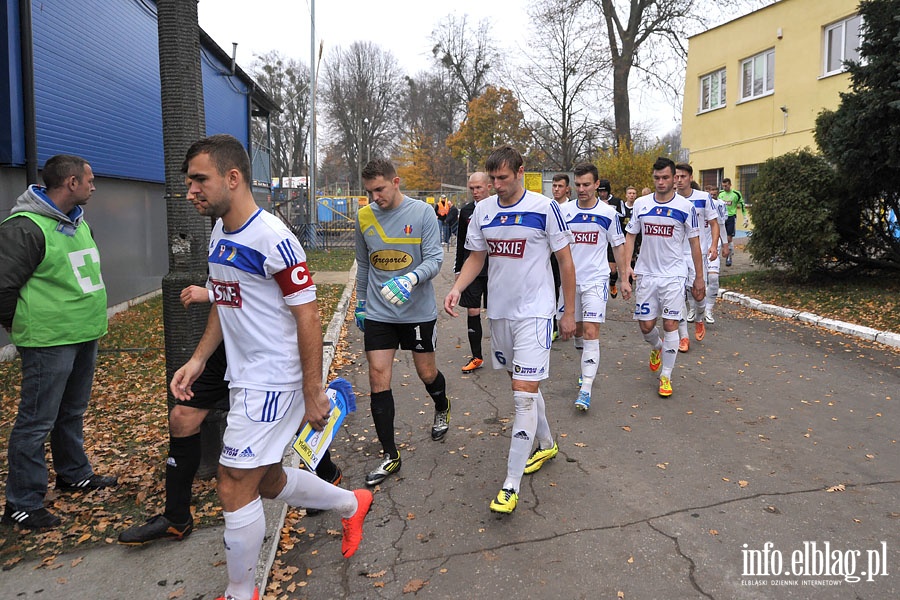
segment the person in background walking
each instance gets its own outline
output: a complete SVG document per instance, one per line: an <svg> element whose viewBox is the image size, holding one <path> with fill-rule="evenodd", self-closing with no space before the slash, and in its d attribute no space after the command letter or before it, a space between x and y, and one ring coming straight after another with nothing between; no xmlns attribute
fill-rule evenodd
<svg viewBox="0 0 900 600"><path fill-rule="evenodd" d="M467 332L472 358L461 369L463 373L471 373L483 366L481 308L487 308L488 295L487 288L487 278L488 266L486 260L482 270L469 286L462 291L460 305L467 308ZM490 179L485 172L476 172L469 176L468 184L473 200L463 206L460 210L456 258L454 268L456 280L470 251L464 247L468 229L476 204L490 195L491 185Z"/></svg>

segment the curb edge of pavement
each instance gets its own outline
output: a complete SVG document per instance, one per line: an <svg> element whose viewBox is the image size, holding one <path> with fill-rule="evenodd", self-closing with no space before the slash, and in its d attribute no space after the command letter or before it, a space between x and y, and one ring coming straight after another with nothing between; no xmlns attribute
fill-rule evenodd
<svg viewBox="0 0 900 600"><path fill-rule="evenodd" d="M766 303L751 297L724 289L720 289L718 296L724 300L744 306L764 313L795 320L837 332L900 349L900 333L876 329L830 318L822 317L813 313L783 307Z"/></svg>
<svg viewBox="0 0 900 600"><path fill-rule="evenodd" d="M256 580L259 586L261 598L264 594L267 584L269 575L274 564L280 542L280 531L284 524L288 509L287 504L279 501L263 499L266 527L263 549L258 560L256 572ZM323 338L323 381L326 381L335 355L335 350L340 338L341 331L349 306L350 299L355 288L355 281L357 266L355 260L350 270L347 283ZM299 466L299 457L289 446L285 451L283 462L284 466L295 467Z"/></svg>

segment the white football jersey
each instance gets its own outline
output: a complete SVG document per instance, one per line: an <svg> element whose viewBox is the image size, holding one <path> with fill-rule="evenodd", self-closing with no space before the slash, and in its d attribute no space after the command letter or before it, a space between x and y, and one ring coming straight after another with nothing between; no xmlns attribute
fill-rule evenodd
<svg viewBox="0 0 900 600"><path fill-rule="evenodd" d="M717 212L717 218L719 225L720 233L718 246L721 247L723 243L723 237L725 237L725 224L727 217L727 207L723 201L713 198L713 204Z"/></svg>
<svg viewBox="0 0 900 600"><path fill-rule="evenodd" d="M208 288L212 290L225 342L227 369L225 377L231 387L273 391L285 391L301 389L302 381L296 322L288 306L304 304L316 300L315 287L307 267L305 253L296 237L277 217L260 209L238 231L224 232L221 219L217 220L210 237L208 263L209 273Z"/></svg>
<svg viewBox="0 0 900 600"><path fill-rule="evenodd" d="M634 272L639 275L651 275L663 277L688 277L683 255L683 247L688 238L699 237L698 218L694 205L684 198L676 194L668 202L660 203L655 200L655 193L638 198L635 202L632 217L625 229L627 233L642 234L642 244Z"/></svg>
<svg viewBox="0 0 900 600"><path fill-rule="evenodd" d="M596 198L594 206L587 208L580 208L577 201L568 202L560 207L566 223L574 238L572 254L576 269L576 281L579 286L586 286L598 283L609 276L610 270L607 258L607 245L614 247L624 243L624 237L617 212L613 207Z"/></svg>
<svg viewBox="0 0 900 600"><path fill-rule="evenodd" d="M711 196L706 192L696 190L692 190L692 194L687 198L695 207L699 222L701 251L705 256L710 249L712 241L711 232L709 221L718 220L718 212L715 207ZM685 239L684 246L684 252L685 256L690 256L691 252L689 243Z"/></svg>
<svg viewBox="0 0 900 600"><path fill-rule="evenodd" d="M542 195L526 190L520 200L512 206L501 206L496 195L478 202L469 225L465 248L475 251L487 251L489 256L488 281L490 300L487 310L487 318L496 319L552 318L556 311L553 276L550 264L550 254L572 243L572 238L556 202Z"/></svg>

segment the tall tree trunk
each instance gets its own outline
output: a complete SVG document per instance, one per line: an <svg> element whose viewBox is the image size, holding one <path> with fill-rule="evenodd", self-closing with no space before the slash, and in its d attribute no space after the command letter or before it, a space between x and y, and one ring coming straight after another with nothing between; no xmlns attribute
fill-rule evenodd
<svg viewBox="0 0 900 600"><path fill-rule="evenodd" d="M630 123L630 104L628 84L633 56L629 55L618 56L613 59L613 100L615 135L615 145L616 151L624 144L630 144L632 139Z"/></svg>
<svg viewBox="0 0 900 600"><path fill-rule="evenodd" d="M162 282L168 404L171 409L175 402L168 388L174 372L189 359L205 328L209 306L203 305L184 310L178 297L182 289L190 284L203 285L207 275L207 251L211 227L209 220L199 215L187 199L181 166L188 147L195 141L205 136L205 123L199 42L199 30L196 0L159 0L157 4L162 117L165 169L165 196L169 250L169 270ZM208 457L209 452L204 452L202 471L207 471L211 459L214 466L218 456ZM204 438L218 438L217 426L211 431L208 425L204 430Z"/></svg>

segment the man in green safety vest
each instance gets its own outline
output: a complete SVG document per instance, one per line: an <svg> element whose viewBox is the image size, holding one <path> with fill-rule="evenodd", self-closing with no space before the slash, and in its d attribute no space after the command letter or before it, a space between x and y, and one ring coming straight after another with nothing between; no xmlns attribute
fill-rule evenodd
<svg viewBox="0 0 900 600"><path fill-rule="evenodd" d="M49 434L57 489L64 492L95 489L115 485L117 478L95 474L83 447L83 418L90 398L99 338L107 333L107 295L100 268L100 256L82 209L95 189L92 168L82 157L59 154L48 159L41 174L47 187L31 186L18 198L10 216L0 226L0 323L5 327L22 358L21 400L8 443L9 472L6 487L6 506L1 521L27 529L44 529L58 526L62 520L43 506L48 484L44 445Z"/></svg>

